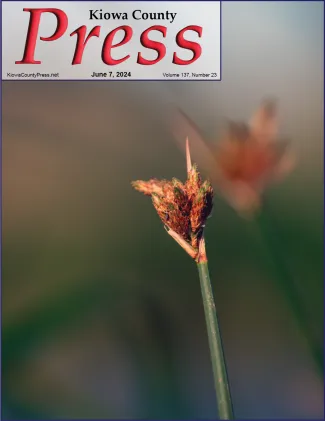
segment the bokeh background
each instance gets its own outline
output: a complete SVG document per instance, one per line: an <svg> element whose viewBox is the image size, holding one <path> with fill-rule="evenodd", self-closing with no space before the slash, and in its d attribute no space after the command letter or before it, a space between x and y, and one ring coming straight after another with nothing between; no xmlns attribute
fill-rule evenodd
<svg viewBox="0 0 325 421"><path fill-rule="evenodd" d="M225 117L246 120L266 94L278 97L280 110L280 134L290 138L299 159L298 167L282 184L270 187L266 195L275 247L294 283L295 292L302 301L307 325L315 344L323 351L323 176L324 2L224 2L222 7L223 29L223 82L172 83L128 82L3 82L2 175L3 179L2 264L2 419L137 418L168 419L214 419L217 413L200 288L195 264L165 232L148 198L131 189L130 180L154 177L186 177L184 156L175 143L164 115L176 105L188 113L206 136L216 141ZM208 222L206 235L212 281L224 342L236 418L324 418L323 374L316 366L283 292L264 238L254 224L240 217L217 195L213 217Z"/></svg>

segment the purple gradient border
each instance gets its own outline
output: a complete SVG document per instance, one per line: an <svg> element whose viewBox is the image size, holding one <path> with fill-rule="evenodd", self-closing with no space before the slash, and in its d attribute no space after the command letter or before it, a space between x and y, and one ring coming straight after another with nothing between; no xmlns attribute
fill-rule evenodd
<svg viewBox="0 0 325 421"><path fill-rule="evenodd" d="M0 128L1 132L0 137L0 155L1 161L0 166L1 170L0 175L0 179L1 183L0 190L1 195L0 200L0 233L1 237L0 244L0 265L1 269L0 278L0 332L1 336L0 357L0 420L2 420L2 338L2 82L24 82L27 80L2 80L2 41L0 44L0 71L1 73L0 88L1 101L0 106ZM222 2L233 2L239 0L220 0L220 80L197 79L188 81L186 82L207 81L222 82ZM152 79L148 80L140 79L142 80L129 80L107 80L107 82L134 82L138 81L145 82L169 82L176 81L180 83L187 81L185 80L174 79L170 80L160 79L156 80ZM59 82L78 81L91 81L88 79L60 79ZM1 36L2 34L2 0L0 0L0 20ZM276 1L280 2L282 1L291 2L308 1L306 0L263 0L270 2ZM28 82L44 82L53 81L56 79L48 79L44 80L28 80ZM324 167L325 155L325 149L324 147L323 156L323 179L325 183ZM168 0L171 1L181 1L188 2L201 1L199 0ZM325 187L324 185L323 196L323 208L325 208ZM323 220L323 241L325 236L325 225ZM62 1L77 1L81 2L90 0L59 0ZM324 97L325 91L323 85L323 113L324 111ZM92 80L92 82L103 82L106 80ZM135 418L134 421L150 421ZM260 1L262 0L243 0L249 2ZM323 255L325 260L325 255L324 242L323 245ZM98 1L107 2L113 0L95 0ZM325 115L324 113L323 128L323 134L324 132L324 127ZM117 0L120 1L137 1L135 0ZM324 67L324 51L323 53L323 69ZM35 1L50 1L48 0L32 0ZM324 346L325 344L325 329L324 331ZM193 421L196 419L188 419L186 421ZM325 288L324 290L324 304L325 302ZM323 40L325 40L325 32L323 35ZM310 419L310 421L318 421L315 419ZM24 1L22 0L9 0L12 1ZM207 421L209 420L200 419L200 421ZM325 323L325 311L323 315ZM143 0L149 2L154 0ZM61 421L71 421L67 420L61 419ZM82 421L93 421L84 419ZM216 1L214 0L204 0L207 1ZM275 421L281 421L279 418ZM155 0L156 1L164 1L162 0ZM107 421L113 421L113 419ZM249 421L247 418L245 421ZM325 415L323 419L325 420ZM74 421L79 421L75 419Z"/></svg>
<svg viewBox="0 0 325 421"><path fill-rule="evenodd" d="M114 80L116 82L175 82L204 82L202 81L211 82L222 82L222 0L203 0L210 2L220 2L220 52L219 56L220 68L220 79L154 79L120 79ZM32 81L38 82L51 81L58 81L62 82L73 81L81 81L104 82L108 82L113 80L101 79L96 80L88 79L57 79L54 78L50 79L46 79L10 80L3 80L4 82L8 81L15 81L19 82ZM196 2L202 0L167 0L166 1L181 2ZM71 2L77 2L90 1L88 0L58 0L56 1ZM2 81L2 46L1 48L1 83ZM123 2L135 2L138 0L116 0ZM115 0L95 0L101 2L105 2L107 3ZM146 2L159 1L165 1L165 0L141 0ZM26 1L24 0L3 0L7 2L22 1ZM34 1L51 2L51 0L32 0ZM1 6L1 17L2 15L2 0L0 0ZM1 19L1 29L2 27L2 17Z"/></svg>

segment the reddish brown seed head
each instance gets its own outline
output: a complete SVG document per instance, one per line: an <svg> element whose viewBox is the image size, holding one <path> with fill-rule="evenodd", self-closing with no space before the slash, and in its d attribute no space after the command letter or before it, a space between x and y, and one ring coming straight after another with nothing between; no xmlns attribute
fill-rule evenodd
<svg viewBox="0 0 325 421"><path fill-rule="evenodd" d="M153 179L147 181L139 180L132 183L133 187L144 194L152 197L153 204L163 224L184 240L195 249L198 249L200 239L201 239L206 220L212 211L213 193L212 187L208 181L202 182L201 177L195 165L192 166L189 152L188 141L187 142L187 167L188 177L184 184L175 178L170 181Z"/></svg>

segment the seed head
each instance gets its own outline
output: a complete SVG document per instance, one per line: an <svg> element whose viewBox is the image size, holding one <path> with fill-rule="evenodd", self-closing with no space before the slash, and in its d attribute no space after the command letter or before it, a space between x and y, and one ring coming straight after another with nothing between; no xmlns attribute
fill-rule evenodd
<svg viewBox="0 0 325 421"><path fill-rule="evenodd" d="M281 178L293 169L295 160L288 147L290 143L277 140L277 132L278 128L275 101L268 100L263 103L254 115L249 124L239 123L230 123L228 129L217 150L215 156L216 162L221 174L218 186L233 206L240 212L251 213L257 209L260 205L262 194L270 182Z"/></svg>
<svg viewBox="0 0 325 421"><path fill-rule="evenodd" d="M152 197L152 202L160 218L170 235L194 258L199 255L199 244L202 239L203 242L203 232L206 221L212 211L213 191L211 184L207 181L202 182L201 177L196 166L192 166L189 152L188 141L187 142L187 162L188 178L184 184L179 180L174 178L170 181L153 179L146 181L139 180L132 183L133 187L144 194Z"/></svg>
<svg viewBox="0 0 325 421"><path fill-rule="evenodd" d="M216 147L211 143L206 142L198 127L193 122L193 121L180 110L172 126L172 130L177 140L183 138L185 132L189 133L195 145L196 156L202 166L208 171L213 182L235 210L246 215L250 215L260 207L263 194L270 183L281 180L294 168L296 159L294 153L290 150L289 143L278 139L278 119L276 101L268 99L261 104L248 123L229 122L220 143ZM188 173L193 166L188 163ZM191 174L188 179L193 178L195 174Z"/></svg>

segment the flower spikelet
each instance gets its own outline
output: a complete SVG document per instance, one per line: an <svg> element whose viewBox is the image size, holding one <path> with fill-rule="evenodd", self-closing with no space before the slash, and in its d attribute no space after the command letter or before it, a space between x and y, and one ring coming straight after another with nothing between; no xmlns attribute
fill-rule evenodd
<svg viewBox="0 0 325 421"><path fill-rule="evenodd" d="M150 197L153 193L158 194L163 194L163 191L164 187L168 182L165 180L150 179L149 181L138 180L131 183L134 188L140 192Z"/></svg>
<svg viewBox="0 0 325 421"><path fill-rule="evenodd" d="M186 250L189 255L195 259L204 257L202 253L203 235L206 220L209 216L212 210L213 203L213 190L209 181L202 182L201 177L196 165L192 166L189 151L188 140L187 143L187 171L188 177L185 183L175 178L171 180L163 180L151 179L148 181L139 180L132 183L133 187L147 196L151 196L153 205L166 228L169 234ZM200 243L201 245L201 255L200 252Z"/></svg>
<svg viewBox="0 0 325 421"><path fill-rule="evenodd" d="M190 213L190 202L189 204L187 193L184 186L179 180L174 179L170 182L166 182L164 186L162 194L153 193L152 198L153 204L160 218L165 225L181 236L184 240L189 241L190 237L189 233L190 231L190 221L189 217Z"/></svg>
<svg viewBox="0 0 325 421"><path fill-rule="evenodd" d="M192 199L192 205L190 217L190 222L192 234L192 246L197 249L198 243L203 232L207 218L209 217L212 211L213 205L213 190L211 185L209 181L204 181Z"/></svg>

